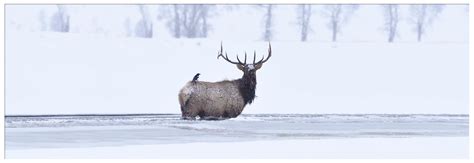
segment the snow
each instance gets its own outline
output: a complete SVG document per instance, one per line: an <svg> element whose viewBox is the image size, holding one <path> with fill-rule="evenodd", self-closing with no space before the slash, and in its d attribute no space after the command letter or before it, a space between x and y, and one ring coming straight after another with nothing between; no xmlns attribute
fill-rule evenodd
<svg viewBox="0 0 474 163"><path fill-rule="evenodd" d="M266 114L244 115L234 119L219 121L197 121L181 120L180 115L174 114L167 115L80 115L13 117L6 117L5 143L6 158L341 158L467 158L469 130L468 125L469 115L379 115L365 114L361 115L305 114Z"/></svg>
<svg viewBox="0 0 474 163"><path fill-rule="evenodd" d="M248 65L249 70L253 70L255 67L252 65Z"/></svg>
<svg viewBox="0 0 474 163"><path fill-rule="evenodd" d="M208 22L212 25L207 38L193 39L174 39L166 27L167 23L165 17L156 17L161 9L157 6L147 6L154 23L152 39L128 37L126 29L134 26L140 19L138 7L133 5L66 5L67 11L71 17L71 33L57 33L42 29L41 18L49 25L49 17L57 11L55 5L5 5L5 119L5 158L275 158L380 158L384 159L395 158L468 158L469 147L468 80L468 18L467 5L447 5L444 10L427 30L422 42L416 42L413 26L408 23L408 5L401 5L400 32L394 43L387 43L382 29L383 19L380 5L361 5L343 26L337 42L330 42L331 34L327 26L327 19L319 13L323 6L314 6L315 13L311 19L311 31L307 42L300 42L296 22L296 5L276 5L274 24L275 33L272 42L272 57L257 73L257 97L253 104L247 106L240 117L221 121L189 121L180 119L178 92L196 73L201 73L200 81L216 81L239 78L243 73L222 59L216 59L221 43L231 59L255 50L259 58L267 54L268 42L262 41L262 20L264 10L253 5L219 6ZM52 114L48 116L11 116L16 115L41 115Z"/></svg>
<svg viewBox="0 0 474 163"><path fill-rule="evenodd" d="M211 143L166 144L158 145L138 145L107 147L75 148L32 149L18 150L6 150L6 159L17 158L33 158L52 159L65 158L69 159L76 158L93 158L97 159L110 158L118 159L121 158L148 159L165 158L184 159L188 158L213 159L257 158L274 159L284 159L295 158L302 159L306 158L329 159L465 159L469 158L469 152L468 137L452 137L448 138L367 138L345 139L317 140L294 140L272 141L231 142Z"/></svg>
<svg viewBox="0 0 474 163"><path fill-rule="evenodd" d="M97 36L88 36L73 34L43 33L12 33L7 33L6 50L6 114L32 114L131 113L179 113L178 92L197 72L201 73L200 81L214 81L239 78L242 74L236 67L216 58L220 40L173 40L126 38L115 39ZM398 43L394 44L382 43L322 43L310 42L306 43L274 41L272 45L273 56L257 73L257 100L244 109L244 113L457 113L464 114L468 112L468 43L422 43L416 44ZM235 54L244 49L256 47L258 55L265 55L268 47L266 42L250 42L224 41L224 47L229 54Z"/></svg>
<svg viewBox="0 0 474 163"><path fill-rule="evenodd" d="M60 33L40 31L39 14L42 10L47 17L56 11L56 7L51 5L6 5L6 115L64 114L180 113L177 92L198 72L202 74L199 80L214 81L239 78L242 74L238 69L221 59L216 59L221 41L230 58L255 50L259 58L267 53L268 42L261 41L261 16L263 11L254 6L244 5L232 10L225 7L217 8L217 14L209 20L212 26L209 37L204 39L173 39L169 33L164 19L155 20L154 32L156 37L149 39L125 37L123 23L128 18L132 24L139 20L138 7L129 5L100 6L76 5L67 6L71 17L71 33ZM273 54L271 59L257 72L257 100L244 109L244 114L269 113L362 113L399 114L404 113L445 114L468 114L468 31L466 5L448 5L440 16L428 29L424 42L417 43L411 28L404 20L400 27L400 36L394 44L385 43L384 34L380 29L382 22L380 5L361 5L342 29L340 41L335 43L329 42L330 33L326 27L327 20L319 14L312 15L313 30L307 42L300 42L294 18L296 13L294 5L278 5L275 9L275 40L271 42ZM402 6L403 20L407 19L407 6ZM156 15L153 5L150 15ZM315 11L322 8L316 5Z"/></svg>
<svg viewBox="0 0 474 163"><path fill-rule="evenodd" d="M399 128L409 129L412 124L420 125L425 124L429 125L435 123L439 126L420 127L426 129L431 129L435 132L439 132L451 128L451 125L462 127L467 124L468 119L468 115L458 115L453 114L449 115L411 114L244 114L238 117L222 121L195 121L181 120L180 114L151 114L119 115L115 114L113 115L60 115L38 116L7 116L5 126L8 128L25 128L48 127L65 127L88 126L148 126L146 125L159 126L164 125L169 127L169 125L177 126L188 125L200 126L201 125L206 126L213 125L217 128L222 129L233 123L258 124L270 124L274 122L278 123L283 122L291 124L313 124L310 128L314 127L314 129L329 128L335 129L334 126L325 127L324 125L328 123L334 124L339 123L364 123L366 128L370 126L377 128L387 124L405 125ZM235 126L241 128L246 129L245 126ZM443 126L437 123L447 124L447 126ZM389 125L383 128L388 129Z"/></svg>

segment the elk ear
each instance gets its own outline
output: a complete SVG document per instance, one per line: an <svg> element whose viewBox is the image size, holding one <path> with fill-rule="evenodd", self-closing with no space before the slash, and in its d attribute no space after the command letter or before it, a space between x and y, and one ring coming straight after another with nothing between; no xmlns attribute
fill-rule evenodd
<svg viewBox="0 0 474 163"><path fill-rule="evenodd" d="M257 70L261 68L263 64L264 63L259 63L261 64L256 64L255 66L255 70Z"/></svg>
<svg viewBox="0 0 474 163"><path fill-rule="evenodd" d="M244 67L245 66L238 64L236 65L239 70L244 71Z"/></svg>

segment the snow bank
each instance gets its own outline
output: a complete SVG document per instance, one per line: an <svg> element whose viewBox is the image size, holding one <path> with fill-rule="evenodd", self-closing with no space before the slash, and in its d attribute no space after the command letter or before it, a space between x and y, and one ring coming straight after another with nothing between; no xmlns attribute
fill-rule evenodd
<svg viewBox="0 0 474 163"><path fill-rule="evenodd" d="M242 158L265 158L270 159L285 158L306 158L329 159L467 159L469 156L469 137L459 137L435 138L374 138L340 139L303 140L267 141L236 142L214 143L199 143L177 144L153 145L140 145L109 147L73 148L39 149L17 150L6 150L5 158L70 158L133 158L137 159L156 158L173 158L177 159L194 158L225 158L229 159Z"/></svg>

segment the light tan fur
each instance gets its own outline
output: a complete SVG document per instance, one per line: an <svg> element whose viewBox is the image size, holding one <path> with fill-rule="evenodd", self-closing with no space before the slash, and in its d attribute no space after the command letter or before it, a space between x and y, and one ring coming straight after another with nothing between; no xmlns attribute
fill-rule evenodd
<svg viewBox="0 0 474 163"><path fill-rule="evenodd" d="M196 116L198 116L202 119L220 119L233 118L238 116L242 112L245 105L244 101L242 97L239 92L237 81L229 81L225 81L215 82L205 82L201 81L189 82L180 90L179 95L179 102L181 106L182 117L186 119L195 119Z"/></svg>

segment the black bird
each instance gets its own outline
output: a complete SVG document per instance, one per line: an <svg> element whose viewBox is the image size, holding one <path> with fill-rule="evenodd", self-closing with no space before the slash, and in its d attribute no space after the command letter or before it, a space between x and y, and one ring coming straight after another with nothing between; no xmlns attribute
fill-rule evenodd
<svg viewBox="0 0 474 163"><path fill-rule="evenodd" d="M192 82L195 83L196 83L197 79L198 80L200 73L197 73L193 78Z"/></svg>

